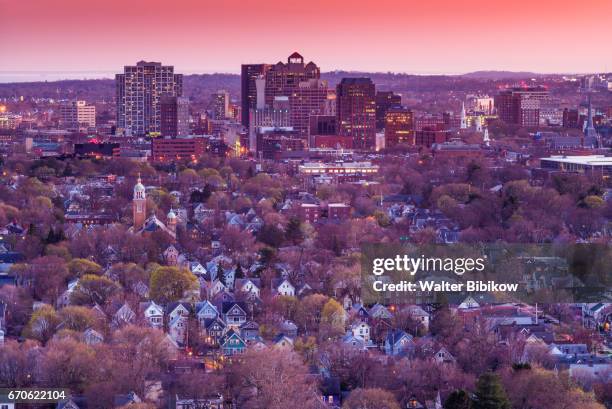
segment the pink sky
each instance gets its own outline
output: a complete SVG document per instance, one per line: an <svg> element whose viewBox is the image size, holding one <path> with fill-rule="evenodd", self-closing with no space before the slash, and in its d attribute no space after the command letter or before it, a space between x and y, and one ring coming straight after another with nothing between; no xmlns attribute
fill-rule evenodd
<svg viewBox="0 0 612 409"><path fill-rule="evenodd" d="M144 59L175 65L178 72L239 72L240 64L283 60L295 49L319 65L323 71L336 69L420 73L460 73L484 69L550 72L587 72L612 70L612 0L571 1L567 0L369 0L284 0L164 0L0 0L1 71L92 71L119 72L123 66Z"/></svg>

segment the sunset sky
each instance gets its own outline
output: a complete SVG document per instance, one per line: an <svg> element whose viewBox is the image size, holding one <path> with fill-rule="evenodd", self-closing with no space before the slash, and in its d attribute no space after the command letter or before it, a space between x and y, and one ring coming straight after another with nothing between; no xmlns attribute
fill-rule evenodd
<svg viewBox="0 0 612 409"><path fill-rule="evenodd" d="M122 0L0 0L0 72L55 71L67 74L88 71L94 76L120 71L122 66L143 59L173 64L178 72L239 72L241 63L278 62L296 50L327 72L334 69L420 73L462 73L477 70L517 70L544 72L587 72L612 70L612 0L571 1L567 0L375 0L284 0Z"/></svg>

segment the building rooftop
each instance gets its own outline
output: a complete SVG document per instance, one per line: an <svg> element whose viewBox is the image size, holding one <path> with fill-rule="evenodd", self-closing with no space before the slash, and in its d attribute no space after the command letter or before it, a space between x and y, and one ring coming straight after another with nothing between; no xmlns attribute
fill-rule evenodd
<svg viewBox="0 0 612 409"><path fill-rule="evenodd" d="M601 166L612 166L612 157L608 157L603 155L593 155L571 156L556 155L546 158L541 158L541 160L563 163L584 165Z"/></svg>

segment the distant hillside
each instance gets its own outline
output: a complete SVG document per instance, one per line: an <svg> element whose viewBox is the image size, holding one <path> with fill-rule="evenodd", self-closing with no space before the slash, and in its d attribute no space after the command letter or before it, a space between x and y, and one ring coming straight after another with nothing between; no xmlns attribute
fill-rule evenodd
<svg viewBox="0 0 612 409"><path fill-rule="evenodd" d="M475 72L467 73L462 75L462 77L471 78L487 79L492 80L512 79L516 79L537 78L547 76L547 75L538 73L528 72L499 71L477 71Z"/></svg>
<svg viewBox="0 0 612 409"><path fill-rule="evenodd" d="M334 71L322 73L322 78L328 81L332 88L345 77L370 77L379 89L407 93L424 93L450 91L459 92L468 92L473 90L492 91L496 89L496 81L528 79L545 75L525 72L489 71L480 71L462 75L414 75L410 74ZM24 96L25 98L34 97L65 99L83 99L91 101L113 101L115 94L114 79L87 79L85 80L71 80L0 84L0 98L6 98ZM236 74L193 74L184 76L184 94L196 103L206 104L212 93L220 89L225 89L229 91L233 99L237 101L240 97L240 76Z"/></svg>

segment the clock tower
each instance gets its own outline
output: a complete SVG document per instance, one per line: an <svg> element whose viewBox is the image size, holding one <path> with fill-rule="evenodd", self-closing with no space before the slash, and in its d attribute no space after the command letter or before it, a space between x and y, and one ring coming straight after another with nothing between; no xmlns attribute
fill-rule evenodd
<svg viewBox="0 0 612 409"><path fill-rule="evenodd" d="M138 178L137 183L134 187L133 196L133 225L134 231L140 230L144 224L146 217L146 197L145 188L142 182L139 174Z"/></svg>

